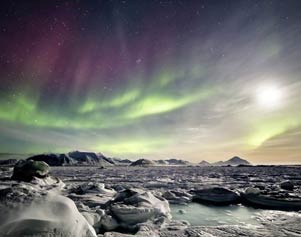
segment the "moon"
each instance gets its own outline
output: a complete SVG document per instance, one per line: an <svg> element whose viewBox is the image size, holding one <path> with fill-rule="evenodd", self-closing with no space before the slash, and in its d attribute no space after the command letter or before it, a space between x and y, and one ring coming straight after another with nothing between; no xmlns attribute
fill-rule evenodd
<svg viewBox="0 0 301 237"><path fill-rule="evenodd" d="M279 86L272 84L268 84L270 85L265 85L258 87L257 91L256 92L256 98L257 102L260 106L261 107L265 108L270 109L278 107L282 104L283 98L283 91Z"/></svg>

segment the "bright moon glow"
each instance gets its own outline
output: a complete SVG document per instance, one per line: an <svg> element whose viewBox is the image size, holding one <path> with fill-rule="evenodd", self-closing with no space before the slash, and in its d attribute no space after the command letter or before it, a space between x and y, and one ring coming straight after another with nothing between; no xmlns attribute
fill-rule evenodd
<svg viewBox="0 0 301 237"><path fill-rule="evenodd" d="M280 88L275 85L266 85L257 89L256 95L257 101L259 105L265 108L274 108L280 106L282 102L283 92Z"/></svg>

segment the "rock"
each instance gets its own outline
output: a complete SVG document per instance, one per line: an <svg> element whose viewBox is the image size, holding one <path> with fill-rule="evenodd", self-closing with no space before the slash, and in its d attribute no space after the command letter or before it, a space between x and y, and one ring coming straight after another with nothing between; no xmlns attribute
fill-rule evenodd
<svg viewBox="0 0 301 237"><path fill-rule="evenodd" d="M147 192L142 190L136 190L132 189L130 190L126 190L119 193L116 198L111 202L110 209L114 215L118 218L119 221L126 225L134 225L151 220L155 221L157 218L163 217L167 219L171 218L170 214L170 210L169 206L168 201L161 197L153 195L151 192Z"/></svg>
<svg viewBox="0 0 301 237"><path fill-rule="evenodd" d="M280 187L283 189L291 191L294 189L294 185L291 181L287 180L288 181L284 181L280 183Z"/></svg>
<svg viewBox="0 0 301 237"><path fill-rule="evenodd" d="M217 205L224 205L235 204L239 203L240 199L240 196L236 193L228 189L219 187L212 187L214 188L209 188L205 189L197 190L192 191L194 195L193 197L193 201L199 202L201 203L205 203Z"/></svg>
<svg viewBox="0 0 301 237"><path fill-rule="evenodd" d="M46 162L40 161L24 160L20 160L14 167L12 179L15 180L29 182L35 177L41 178L45 178L48 175L50 168Z"/></svg>
<svg viewBox="0 0 301 237"><path fill-rule="evenodd" d="M145 159L140 159L132 163L131 164L130 166L154 166L155 164L153 161Z"/></svg>

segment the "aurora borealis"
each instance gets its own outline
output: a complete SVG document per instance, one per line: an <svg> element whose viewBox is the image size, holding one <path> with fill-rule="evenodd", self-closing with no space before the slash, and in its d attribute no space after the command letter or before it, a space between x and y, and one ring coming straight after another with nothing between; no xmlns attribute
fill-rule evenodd
<svg viewBox="0 0 301 237"><path fill-rule="evenodd" d="M0 152L25 153L50 152L66 152L72 150L90 150L125 158L137 158L144 157L153 159L174 158L190 160L195 162L203 160L214 161L226 159L234 155L242 156L255 163L300 163L301 139L301 1L241 1L237 0L227 1L171 1L112 0L79 1L13 1L5 0L0 3L0 49ZM255 99L259 87L268 88L275 85L282 94L281 101L272 106L263 106Z"/></svg>

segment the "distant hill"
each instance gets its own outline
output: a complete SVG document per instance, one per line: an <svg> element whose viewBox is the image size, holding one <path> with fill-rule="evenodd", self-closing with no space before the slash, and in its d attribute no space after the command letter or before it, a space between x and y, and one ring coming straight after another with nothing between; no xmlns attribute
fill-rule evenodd
<svg viewBox="0 0 301 237"><path fill-rule="evenodd" d="M178 159L168 159L164 161L168 162L169 165L188 165L191 163L189 162L184 160Z"/></svg>
<svg viewBox="0 0 301 237"><path fill-rule="evenodd" d="M25 159L30 155L26 154L10 153L0 153L0 166L13 166L19 161L17 160L24 159Z"/></svg>
<svg viewBox="0 0 301 237"><path fill-rule="evenodd" d="M111 159L114 163L116 165L129 165L133 162L132 161L128 159L114 158L108 158Z"/></svg>
<svg viewBox="0 0 301 237"><path fill-rule="evenodd" d="M235 156L224 163L228 164L226 165L231 165L235 166L240 165L250 165L252 164L248 161L237 156Z"/></svg>
<svg viewBox="0 0 301 237"><path fill-rule="evenodd" d="M179 159L168 159L164 160L160 160L154 161L157 165L165 165L178 166L183 166L192 164L188 161L183 160Z"/></svg>
<svg viewBox="0 0 301 237"><path fill-rule="evenodd" d="M158 165L169 165L169 163L165 160L159 160L155 161Z"/></svg>
<svg viewBox="0 0 301 237"><path fill-rule="evenodd" d="M214 166L222 166L227 165L223 162L225 161L217 161L219 162L215 162L210 165Z"/></svg>
<svg viewBox="0 0 301 237"><path fill-rule="evenodd" d="M64 154L58 154L51 153L47 154L40 154L29 157L27 160L42 161L46 162L48 165L53 166L63 166L70 165L74 165L78 162L75 161L71 158Z"/></svg>
<svg viewBox="0 0 301 237"><path fill-rule="evenodd" d="M41 154L30 157L26 159L29 160L43 161L50 165L51 166L85 166L93 165L104 166L112 166L115 164L114 163L111 159L106 157L100 153L87 152L77 151L73 151L65 154L57 154L53 153L47 154Z"/></svg>
<svg viewBox="0 0 301 237"><path fill-rule="evenodd" d="M152 161L147 159L139 159L137 160L130 164L132 165L129 166L154 166L155 164L156 163Z"/></svg>
<svg viewBox="0 0 301 237"><path fill-rule="evenodd" d="M85 152L78 151L68 152L68 156L74 160L78 163L82 165L98 164L99 165L106 166L110 166L114 165L114 163L111 159L106 157L101 153Z"/></svg>
<svg viewBox="0 0 301 237"><path fill-rule="evenodd" d="M219 161L211 164L214 166L226 166L230 165L233 166L246 165L250 165L252 164L248 161L237 156L234 156L234 157L226 161Z"/></svg>
<svg viewBox="0 0 301 237"><path fill-rule="evenodd" d="M199 165L202 166L210 166L212 165L208 162L204 160L200 162Z"/></svg>

